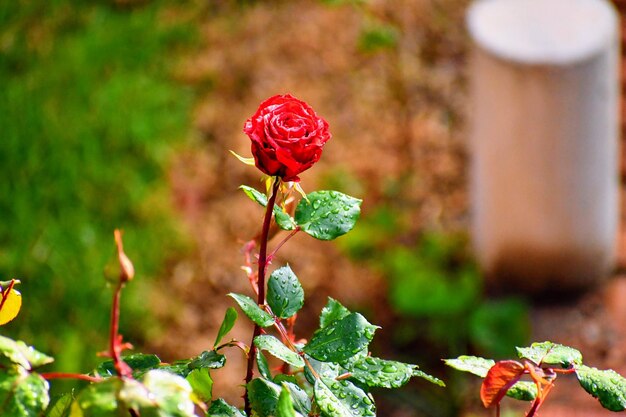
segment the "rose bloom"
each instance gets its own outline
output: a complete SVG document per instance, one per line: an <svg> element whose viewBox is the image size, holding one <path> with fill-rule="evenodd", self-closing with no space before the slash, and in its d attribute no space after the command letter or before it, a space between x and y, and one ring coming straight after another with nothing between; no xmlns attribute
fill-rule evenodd
<svg viewBox="0 0 626 417"><path fill-rule="evenodd" d="M267 175L280 177L284 181L299 181L298 174L309 168L319 160L324 145L331 137L327 122L316 114L314 110L306 103L288 94L272 96L261 104L255 114L246 121L243 130L251 138L251 150L254 157L256 166Z"/></svg>

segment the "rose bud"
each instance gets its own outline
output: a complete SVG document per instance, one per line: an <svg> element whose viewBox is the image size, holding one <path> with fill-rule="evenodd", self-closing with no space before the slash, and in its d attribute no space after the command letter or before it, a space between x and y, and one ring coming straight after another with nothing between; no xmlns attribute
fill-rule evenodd
<svg viewBox="0 0 626 417"><path fill-rule="evenodd" d="M244 132L251 138L251 148L256 167L264 173L270 176L278 176L284 181L300 181L298 174L309 168L319 160L324 145L331 137L327 122L316 114L314 110L306 103L288 94L273 96L262 103L254 115L247 120L244 126Z"/></svg>

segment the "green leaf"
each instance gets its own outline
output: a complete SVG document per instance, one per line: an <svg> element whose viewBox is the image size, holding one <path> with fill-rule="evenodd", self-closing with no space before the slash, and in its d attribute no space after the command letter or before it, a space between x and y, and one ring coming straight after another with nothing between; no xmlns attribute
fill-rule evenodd
<svg viewBox="0 0 626 417"><path fill-rule="evenodd" d="M485 378L490 368L495 365L495 360L487 359L481 357L462 355L455 359L445 359L443 363L453 368L462 371L471 373L482 378Z"/></svg>
<svg viewBox="0 0 626 417"><path fill-rule="evenodd" d="M303 349L310 356L321 361L328 362L340 362L344 361L358 353L372 341L375 331L378 327L371 324L359 313L352 313L340 319L333 322L326 327L317 330L313 335L311 339Z"/></svg>
<svg viewBox="0 0 626 417"><path fill-rule="evenodd" d="M365 392L348 381L337 381L325 378L316 380L314 388L315 401L325 417L348 417L375 416L375 407L372 400Z"/></svg>
<svg viewBox="0 0 626 417"><path fill-rule="evenodd" d="M267 301L274 314L279 317L285 319L289 318L299 311L302 307L304 303L304 292L299 280L288 265L275 270L271 275L268 281L267 296Z"/></svg>
<svg viewBox="0 0 626 417"><path fill-rule="evenodd" d="M111 378L101 382L89 385L79 393L71 407L70 417L115 417L123 415L119 409L117 398L117 394L120 390L123 384L122 380L117 378Z"/></svg>
<svg viewBox="0 0 626 417"><path fill-rule="evenodd" d="M296 225L294 219L290 215L286 213L278 206L274 204L273 212L276 223L281 229L286 230L291 230L295 229ZM246 195L252 200L264 207L266 207L268 202L266 195L249 186L241 185L239 188L243 190Z"/></svg>
<svg viewBox="0 0 626 417"><path fill-rule="evenodd" d="M563 368L568 368L573 365L582 365L582 354L577 350L570 347L546 341L541 343L533 343L530 347L524 348L517 347L516 349L519 357L528 359L539 365L543 364L548 365L559 365Z"/></svg>
<svg viewBox="0 0 626 417"><path fill-rule="evenodd" d="M317 239L322 240L332 240L350 231L354 226L360 214L360 207L362 200L351 197L336 191L317 191L307 195L307 199L301 199L295 211L295 221L303 231Z"/></svg>
<svg viewBox="0 0 626 417"><path fill-rule="evenodd" d="M416 366L373 357L365 357L353 362L346 369L351 373L353 378L371 387L397 388L407 383L413 375L413 370Z"/></svg>
<svg viewBox="0 0 626 417"><path fill-rule="evenodd" d="M262 376L268 380L272 380L272 377L270 369L267 360L260 349L256 350L257 367L261 375Z"/></svg>
<svg viewBox="0 0 626 417"><path fill-rule="evenodd" d="M134 371L132 375L136 376L141 375L149 370L158 368L162 362L156 355L150 354L140 354L134 354L122 357L122 360ZM113 360L107 360L98 365L94 372L99 376L106 377L117 375Z"/></svg>
<svg viewBox="0 0 626 417"><path fill-rule="evenodd" d="M626 409L626 380L624 377L612 370L601 370L583 365L576 367L576 374L580 384L589 394L598 399L601 405L605 408L612 411L622 411Z"/></svg>
<svg viewBox="0 0 626 417"><path fill-rule="evenodd" d="M238 317L236 310L232 307L228 307L226 311L225 315L218 332L214 344L214 349L218 345L225 335L233 328L236 321Z"/></svg>
<svg viewBox="0 0 626 417"><path fill-rule="evenodd" d="M52 404L48 408L45 413L45 417L68 417L71 407L71 405L74 400L72 393L66 393L60 397Z"/></svg>
<svg viewBox="0 0 626 417"><path fill-rule="evenodd" d="M156 370L152 370L145 375L142 381L143 385L147 388L150 394L150 399L157 404L158 413L151 414L156 417L194 417L195 406L193 402L192 395L193 391L189 383L183 378L164 371ZM140 414L144 417L151 417L151 415L141 410Z"/></svg>
<svg viewBox="0 0 626 417"><path fill-rule="evenodd" d="M307 393L295 383L287 381L282 382L282 386L288 389L291 397L294 408L297 412L307 417L311 411L311 402Z"/></svg>
<svg viewBox="0 0 626 417"><path fill-rule="evenodd" d="M279 396L281 391L281 387L269 381L262 378L254 378L248 385L248 397L253 414L259 417L269 417L275 415Z"/></svg>
<svg viewBox="0 0 626 417"><path fill-rule="evenodd" d="M276 417L296 417L296 413L293 404L289 390L283 385L281 392L279 396L276 413Z"/></svg>
<svg viewBox="0 0 626 417"><path fill-rule="evenodd" d="M240 410L233 406L227 403L221 398L212 402L212 403L208 411L207 417L246 417Z"/></svg>
<svg viewBox="0 0 626 417"><path fill-rule="evenodd" d="M458 370L471 373L477 376L484 378L491 367L495 365L495 361L480 357L463 355L455 359L449 359L443 360L447 365ZM507 391L507 396L520 400L527 401L533 400L537 394L537 390L535 385L526 381L519 381Z"/></svg>
<svg viewBox="0 0 626 417"><path fill-rule="evenodd" d="M413 371L412 376L421 378L425 380L441 387L445 387L446 386L444 382L440 379L426 373L418 369L413 369Z"/></svg>
<svg viewBox="0 0 626 417"><path fill-rule="evenodd" d="M277 358L282 360L298 368L304 367L305 364L303 359L295 352L291 350L275 337L270 335L259 335L254 340L255 345L260 349L267 351Z"/></svg>
<svg viewBox="0 0 626 417"><path fill-rule="evenodd" d="M224 355L220 354L213 350L214 351L204 351L198 356L190 361L188 365L189 369L208 368L213 369L217 369L221 368L225 365L226 359Z"/></svg>
<svg viewBox="0 0 626 417"><path fill-rule="evenodd" d="M28 373L24 371L8 372L5 371L0 374L0 415L4 416L19 417L40 417L49 404L48 382L39 375L35 373Z"/></svg>
<svg viewBox="0 0 626 417"><path fill-rule="evenodd" d="M53 362L54 359L36 350L32 347L27 345L21 341L15 341L9 338L0 335L0 365L8 366L9 365L18 365L28 370Z"/></svg>
<svg viewBox="0 0 626 417"><path fill-rule="evenodd" d="M274 325L274 320L270 314L265 311L253 300L249 297L241 294L229 293L231 294L227 294L234 299L238 304L242 310L253 322L261 327L268 327Z"/></svg>
<svg viewBox="0 0 626 417"><path fill-rule="evenodd" d="M312 371L313 369L317 375L331 379L336 378L339 374L341 368L339 364L331 362L323 362L313 358L307 355L305 355L308 361L311 366L312 370L310 370L308 364L304 369L304 373L305 377L309 383L314 384L316 379L315 375Z"/></svg>
<svg viewBox="0 0 626 417"><path fill-rule="evenodd" d="M350 314L350 311L339 302L329 296L327 303L321 312L320 317L320 328L323 328L335 321L343 318Z"/></svg>
<svg viewBox="0 0 626 417"><path fill-rule="evenodd" d="M531 401L535 399L537 395L537 387L533 382L529 381L519 381L515 384L508 390L506 395L512 398L523 401Z"/></svg>
<svg viewBox="0 0 626 417"><path fill-rule="evenodd" d="M209 373L208 368L199 368L191 371L186 378L191 386L193 391L197 398L204 402L210 401L212 397L212 393L213 381Z"/></svg>

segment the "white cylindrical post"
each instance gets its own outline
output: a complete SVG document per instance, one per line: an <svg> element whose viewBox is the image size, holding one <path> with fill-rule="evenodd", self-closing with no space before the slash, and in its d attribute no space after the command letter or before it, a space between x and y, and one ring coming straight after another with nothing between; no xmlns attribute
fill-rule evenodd
<svg viewBox="0 0 626 417"><path fill-rule="evenodd" d="M605 0L478 0L469 9L467 23L474 44L470 68L470 132L472 231L479 264L493 285L507 289L536 293L552 291L556 293L583 289L606 277L614 263L618 216L618 72L619 42L617 16L611 5Z"/></svg>

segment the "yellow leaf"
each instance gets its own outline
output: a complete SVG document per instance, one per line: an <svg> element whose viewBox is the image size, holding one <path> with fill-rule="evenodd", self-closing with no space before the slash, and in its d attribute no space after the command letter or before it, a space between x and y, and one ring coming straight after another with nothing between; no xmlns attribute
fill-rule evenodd
<svg viewBox="0 0 626 417"><path fill-rule="evenodd" d="M0 312L0 325L4 325L14 319L18 314L21 308L22 302L22 297L19 291L14 289L10 289L10 290Z"/></svg>
<svg viewBox="0 0 626 417"><path fill-rule="evenodd" d="M247 165L254 166L255 166L255 161L253 157L249 157L249 158L241 156L234 152L235 151L230 150L230 153L233 155L240 161Z"/></svg>

